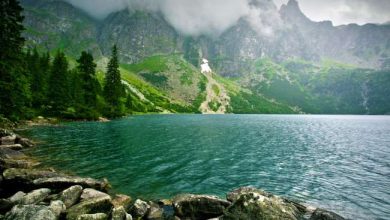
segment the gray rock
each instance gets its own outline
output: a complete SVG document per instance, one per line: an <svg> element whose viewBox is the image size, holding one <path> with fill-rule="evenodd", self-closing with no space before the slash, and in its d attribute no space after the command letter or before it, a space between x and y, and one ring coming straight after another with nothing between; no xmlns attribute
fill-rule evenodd
<svg viewBox="0 0 390 220"><path fill-rule="evenodd" d="M18 151L23 149L23 146L20 144L11 144L9 145L0 145L0 148L7 148L13 150Z"/></svg>
<svg viewBox="0 0 390 220"><path fill-rule="evenodd" d="M94 214L85 214L78 216L77 220L108 220L108 215L104 213L96 213Z"/></svg>
<svg viewBox="0 0 390 220"><path fill-rule="evenodd" d="M112 203L114 207L119 207L123 206L126 211L130 211L129 210L131 206L132 198L129 196L121 194L117 194L112 200Z"/></svg>
<svg viewBox="0 0 390 220"><path fill-rule="evenodd" d="M310 218L310 220L344 220L344 218L337 214L333 212L328 211L323 209L317 208L314 212Z"/></svg>
<svg viewBox="0 0 390 220"><path fill-rule="evenodd" d="M60 200L54 200L56 201L51 201L50 204L49 208L50 208L57 217L61 217L59 216L66 211L66 207L64 203Z"/></svg>
<svg viewBox="0 0 390 220"><path fill-rule="evenodd" d="M150 207L148 203L139 199L137 199L134 204L132 208L131 209L131 214L136 218L141 218L146 215L147 212Z"/></svg>
<svg viewBox="0 0 390 220"><path fill-rule="evenodd" d="M161 208L158 204L151 202L149 203L150 207L150 208L147 214L147 219L150 220L159 220L164 219L164 212L163 208Z"/></svg>
<svg viewBox="0 0 390 220"><path fill-rule="evenodd" d="M207 219L217 217L223 214L226 208L232 204L225 200L223 200L215 196L204 195L182 194L184 195L179 195L173 198L173 204L175 211L176 215L180 217L196 219Z"/></svg>
<svg viewBox="0 0 390 220"><path fill-rule="evenodd" d="M112 207L111 200L109 196L105 196L107 197L101 197L95 198L81 202L71 207L67 210L67 214L66 216L68 220L73 220L77 219L78 216L85 214L91 214L99 212L109 214L109 211L110 213Z"/></svg>
<svg viewBox="0 0 390 220"><path fill-rule="evenodd" d="M300 218L302 214L293 204L285 202L284 199L259 190L251 192L247 190L242 190L238 198L234 197L235 202L224 212L223 220L228 219L226 220L235 219L277 219L292 220L296 220Z"/></svg>
<svg viewBox="0 0 390 220"><path fill-rule="evenodd" d="M40 189L34 190L24 196L19 202L21 204L27 205L32 204L36 204L43 201L51 192L51 190L47 188L44 188Z"/></svg>
<svg viewBox="0 0 390 220"><path fill-rule="evenodd" d="M8 200L15 204L16 204L20 203L23 198L25 197L26 193L22 192L23 191L19 191L12 196L8 198Z"/></svg>
<svg viewBox="0 0 390 220"><path fill-rule="evenodd" d="M71 186L75 185L79 185L83 187L84 188L93 188L97 190L106 192L110 186L109 187L109 183L105 180L101 181L95 179L89 178L85 178L73 176L56 176L58 177L53 177L36 179L32 182L35 186L52 188L55 189L65 189Z"/></svg>
<svg viewBox="0 0 390 220"><path fill-rule="evenodd" d="M57 218L55 215L48 207L40 205L16 205L10 210L12 211L7 212L4 219L7 220L56 220Z"/></svg>
<svg viewBox="0 0 390 220"><path fill-rule="evenodd" d="M125 220L133 220L133 219L131 214L126 213Z"/></svg>
<svg viewBox="0 0 390 220"><path fill-rule="evenodd" d="M25 169L32 168L37 166L41 164L40 163L26 158L27 159L16 159L18 160L12 159L8 159L0 158L0 167L2 167L2 169L16 168L20 168Z"/></svg>
<svg viewBox="0 0 390 220"><path fill-rule="evenodd" d="M60 193L58 198L65 204L66 208L68 208L76 204L79 199L83 189L80 185L74 185L76 186L72 186L67 189L66 189Z"/></svg>
<svg viewBox="0 0 390 220"><path fill-rule="evenodd" d="M9 211L13 207L14 203L7 199L0 199L0 213L5 213Z"/></svg>
<svg viewBox="0 0 390 220"><path fill-rule="evenodd" d="M11 145L15 144L16 136L17 135L12 134L14 135L12 135L1 137L1 145Z"/></svg>
<svg viewBox="0 0 390 220"><path fill-rule="evenodd" d="M114 207L111 214L112 215L111 220L125 220L126 218L126 214L127 214L124 208L125 207L119 206L121 207Z"/></svg>
<svg viewBox="0 0 390 220"><path fill-rule="evenodd" d="M91 188L85 188L82 192L81 197L80 195L81 201L83 201L94 198L103 197L110 196L107 194Z"/></svg>
<svg viewBox="0 0 390 220"><path fill-rule="evenodd" d="M35 144L30 140L26 138L17 137L16 142L16 143L21 145L25 148L30 148L35 146Z"/></svg>
<svg viewBox="0 0 390 220"><path fill-rule="evenodd" d="M0 158L7 159L25 159L26 157L26 155L19 151L12 150L8 148L0 148Z"/></svg>

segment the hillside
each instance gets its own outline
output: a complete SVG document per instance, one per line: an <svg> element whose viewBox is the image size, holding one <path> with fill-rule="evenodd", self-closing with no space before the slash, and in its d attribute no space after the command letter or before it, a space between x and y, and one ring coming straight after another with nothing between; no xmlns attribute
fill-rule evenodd
<svg viewBox="0 0 390 220"><path fill-rule="evenodd" d="M274 32L270 35L259 31L246 19L239 20L237 24L217 37L204 36L192 37L179 34L159 13L122 11L111 14L103 20L95 20L79 9L65 2L57 0L23 0L25 19L27 47L37 47L41 51L63 50L69 57L75 57L83 50L90 51L98 61L98 67L105 72L104 65L113 44L118 44L121 63L122 77L133 100L135 110L141 112L202 112L200 107L208 98L207 88L208 82L215 80L225 89L230 101L225 112L240 113L310 113L333 114L388 114L390 110L389 89L390 85L388 64L390 53L390 26L369 24L362 26L354 25L334 26L329 22L312 22L301 11L296 0L291 0L278 11L275 5L270 1L261 0L257 7L279 14L280 18L264 17L263 21L273 25ZM210 79L200 73L201 58L207 58L213 71ZM213 104L210 99L207 106L215 110L219 108L222 101ZM220 88L215 87L211 89L216 94Z"/></svg>

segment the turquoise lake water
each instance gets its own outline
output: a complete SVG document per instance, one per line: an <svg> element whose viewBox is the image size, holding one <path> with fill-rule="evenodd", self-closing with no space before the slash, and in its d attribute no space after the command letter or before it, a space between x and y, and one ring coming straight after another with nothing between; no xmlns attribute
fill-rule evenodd
<svg viewBox="0 0 390 220"><path fill-rule="evenodd" d="M167 198L176 194L185 192L215 194L223 197L228 191L241 186L253 186L316 206L332 210L350 219L390 219L390 116L340 116L272 115L148 115L130 117L105 123L91 122L73 122L54 127L35 127L22 133L42 143L28 152L40 159L44 164L80 175L98 178L107 177L115 191L147 199Z"/></svg>

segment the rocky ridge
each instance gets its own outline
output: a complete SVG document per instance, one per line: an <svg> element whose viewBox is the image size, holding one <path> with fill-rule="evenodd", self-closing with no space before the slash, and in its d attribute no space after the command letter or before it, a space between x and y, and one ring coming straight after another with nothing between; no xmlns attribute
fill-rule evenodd
<svg viewBox="0 0 390 220"><path fill-rule="evenodd" d="M130 196L118 194L112 196L109 192L110 185L107 180L99 180L69 175L49 168L42 168L36 160L23 154L24 149L34 147L33 142L1 128L0 133L0 170L2 174L0 178L0 219L11 220L55 220L59 219L80 220L124 220L141 219L154 220L203 219L287 219L296 220L300 219L321 220L340 220L345 219L335 213L325 210L304 205L288 199L274 195L252 187L242 187L226 194L226 200L210 195L181 194L169 199L163 199L156 201L144 201L137 199L133 202Z"/></svg>

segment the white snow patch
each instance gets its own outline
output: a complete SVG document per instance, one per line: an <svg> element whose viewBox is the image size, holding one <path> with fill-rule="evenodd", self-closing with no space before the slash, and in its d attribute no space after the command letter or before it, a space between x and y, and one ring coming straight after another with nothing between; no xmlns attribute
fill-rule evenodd
<svg viewBox="0 0 390 220"><path fill-rule="evenodd" d="M203 58L202 60L201 69L201 73L208 73L212 72L212 71L208 63L208 60Z"/></svg>

